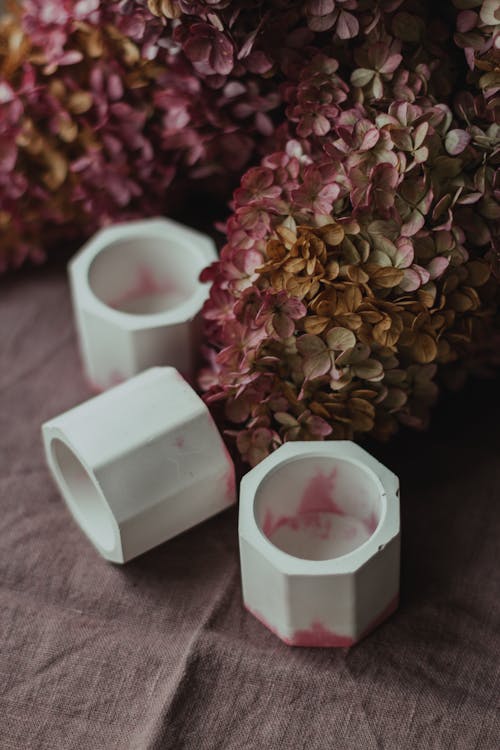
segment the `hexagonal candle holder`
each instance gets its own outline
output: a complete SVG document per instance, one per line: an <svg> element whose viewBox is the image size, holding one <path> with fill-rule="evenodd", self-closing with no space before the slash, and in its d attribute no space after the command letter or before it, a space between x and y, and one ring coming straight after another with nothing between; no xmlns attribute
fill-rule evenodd
<svg viewBox="0 0 500 750"><path fill-rule="evenodd" d="M58 487L77 523L103 557L114 562L123 563L225 509L236 500L234 465L205 404L174 368L152 368L45 423L42 430L47 462Z"/></svg>
<svg viewBox="0 0 500 750"><path fill-rule="evenodd" d="M209 237L171 220L159 218L114 225L100 230L88 241L71 261L68 266L76 323L85 374L93 390L102 391L149 367L157 365L172 365L188 378L193 375L199 351L199 313L209 293L209 286L199 281L200 272L217 258L215 245Z"/></svg>
<svg viewBox="0 0 500 750"><path fill-rule="evenodd" d="M400 548L399 479L362 448L349 441L326 442L296 442L283 445L243 478L240 493L239 539L244 604L249 611L284 642L296 646L343 647L355 644L395 610L398 604Z"/></svg>

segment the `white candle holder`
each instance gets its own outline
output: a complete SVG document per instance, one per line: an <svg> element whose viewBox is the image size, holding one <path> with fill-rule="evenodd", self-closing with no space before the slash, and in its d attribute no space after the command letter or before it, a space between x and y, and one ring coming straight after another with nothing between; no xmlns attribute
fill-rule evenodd
<svg viewBox="0 0 500 750"><path fill-rule="evenodd" d="M207 236L173 221L160 218L114 225L99 231L68 264L74 310L84 370L93 390L102 391L149 367L157 365L172 365L188 378L194 374L199 348L199 313L208 295L209 286L199 281L200 272L217 258L214 242Z"/></svg>
<svg viewBox="0 0 500 750"><path fill-rule="evenodd" d="M204 403L174 368L153 368L43 424L42 430L47 462L60 491L77 523L103 557L117 563L123 563L180 533L228 507L236 501L234 466L221 437Z"/></svg>
<svg viewBox="0 0 500 750"><path fill-rule="evenodd" d="M362 448L349 441L286 443L243 477L240 491L239 532L244 605L252 614L287 644L297 646L351 646L362 638L395 610L398 602L400 545L399 479Z"/></svg>

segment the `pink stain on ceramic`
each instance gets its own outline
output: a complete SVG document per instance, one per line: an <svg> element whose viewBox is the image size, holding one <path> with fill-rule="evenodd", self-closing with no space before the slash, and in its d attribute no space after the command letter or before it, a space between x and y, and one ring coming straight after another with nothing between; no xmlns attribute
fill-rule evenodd
<svg viewBox="0 0 500 750"><path fill-rule="evenodd" d="M369 518L364 521L365 528L371 536L375 531L378 526L379 520L376 514L372 512Z"/></svg>
<svg viewBox="0 0 500 750"><path fill-rule="evenodd" d="M122 374L115 370L113 370L109 375L105 384L100 384L88 377L85 378L86 384L90 392L97 395L102 393L107 390L107 389L120 384L124 382L126 379Z"/></svg>
<svg viewBox="0 0 500 750"><path fill-rule="evenodd" d="M177 436L174 442L175 448L176 446L179 450L183 450L185 447L185 440L183 436Z"/></svg>
<svg viewBox="0 0 500 750"><path fill-rule="evenodd" d="M269 538L275 535L278 530L285 527L297 532L300 531L308 531L322 539L328 539L332 528L332 520L328 514L317 512L305 513L301 514L300 511L294 516L280 516L275 518L272 512L267 509L262 528L264 534Z"/></svg>
<svg viewBox="0 0 500 750"><path fill-rule="evenodd" d="M359 532L359 527L355 525L346 525L342 531L342 538L346 540L354 540L358 536Z"/></svg>
<svg viewBox="0 0 500 750"><path fill-rule="evenodd" d="M87 377L86 376L85 381L86 385L90 392L97 395L101 393L105 390L104 389L101 385L91 379Z"/></svg>
<svg viewBox="0 0 500 750"><path fill-rule="evenodd" d="M226 471L225 478L225 483L226 495L230 503L233 503L236 496L236 480L234 467L232 463L231 464Z"/></svg>
<svg viewBox="0 0 500 750"><path fill-rule="evenodd" d="M395 612L399 604L399 595L396 595L382 611L367 627L358 638L335 633L318 621L313 622L308 629L298 630L291 636L285 636L279 633L275 627L268 623L261 613L252 609L245 604L245 608L264 626L286 644L290 646L322 648L327 647L348 648L358 643L373 631Z"/></svg>
<svg viewBox="0 0 500 750"><path fill-rule="evenodd" d="M306 484L298 500L298 506L289 513L278 514L272 507L263 508L262 530L265 536L279 548L290 554L311 559L318 555L323 559L335 558L350 552L366 542L377 528L379 519L373 511L368 518L363 519L349 513L347 500L343 497L341 505L335 496L336 489L335 485L337 476L336 468L328 473L317 470Z"/></svg>
<svg viewBox="0 0 500 750"><path fill-rule="evenodd" d="M349 647L353 645L354 641L351 637L337 634L331 631L319 622L313 622L309 629L296 631L291 638L286 640L289 645L305 647Z"/></svg>
<svg viewBox="0 0 500 750"><path fill-rule="evenodd" d="M224 453L226 457L227 461L230 466L233 466L233 461L230 453L228 449L226 444L223 441L223 447Z"/></svg>
<svg viewBox="0 0 500 750"><path fill-rule="evenodd" d="M262 614L252 609L245 605L246 609L254 617L264 626L287 645L292 646L327 647L348 647L353 645L353 639L346 636L340 636L328 630L319 623L313 623L310 629L301 631L297 631L290 637L280 634L276 628L266 621Z"/></svg>
<svg viewBox="0 0 500 750"><path fill-rule="evenodd" d="M345 512L336 503L333 497L335 482L337 471L334 469L327 475L320 471L309 481L302 494L300 502L295 515L283 515L276 517L268 508L264 518L262 529L266 537L270 539L280 528L287 527L295 531L308 531L322 539L328 539L332 530L332 515L344 516Z"/></svg>
<svg viewBox="0 0 500 750"><path fill-rule="evenodd" d="M335 485L335 481L338 471L334 468L327 476L320 471L309 481L302 495L300 504L297 512L301 515L308 513L331 513L340 515L344 515L344 511L335 503L333 496Z"/></svg>
<svg viewBox="0 0 500 750"><path fill-rule="evenodd" d="M281 640L285 642L286 641L273 625L267 622L263 615L259 612L251 608L244 602L245 609L257 620L267 629Z"/></svg>
<svg viewBox="0 0 500 750"><path fill-rule="evenodd" d="M159 281L151 269L145 266L138 267L136 280L133 286L128 289L117 297L107 303L109 306L115 309L122 310L132 303L136 302L143 299L151 298L157 295L174 295L178 291L170 280Z"/></svg>
<svg viewBox="0 0 500 750"><path fill-rule="evenodd" d="M277 528L280 528L276 524L280 522L280 519L276 520L275 519L273 514L270 510L266 510L265 516L262 525L262 530L265 536L270 540Z"/></svg>
<svg viewBox="0 0 500 750"><path fill-rule="evenodd" d="M124 382L126 379L121 373L116 370L112 370L110 374L109 375L108 381L109 385L108 387L112 387L120 384Z"/></svg>

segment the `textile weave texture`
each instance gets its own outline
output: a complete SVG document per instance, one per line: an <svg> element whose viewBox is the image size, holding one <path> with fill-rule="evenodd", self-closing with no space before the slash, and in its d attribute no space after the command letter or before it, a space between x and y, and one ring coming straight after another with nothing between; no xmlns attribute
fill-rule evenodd
<svg viewBox="0 0 500 750"><path fill-rule="evenodd" d="M236 508L196 528L122 567L110 565L100 558L74 524L51 481L42 456L40 423L90 396L81 375L65 273L54 266L29 275L6 278L0 283L0 750L403 750L497 750L500 746L500 625L498 541L500 537L500 401L497 383L480 384L441 404L429 434L404 434L383 448L369 446L401 478L403 536L401 605L396 615L353 649L291 649L279 641L242 608L239 575Z"/></svg>

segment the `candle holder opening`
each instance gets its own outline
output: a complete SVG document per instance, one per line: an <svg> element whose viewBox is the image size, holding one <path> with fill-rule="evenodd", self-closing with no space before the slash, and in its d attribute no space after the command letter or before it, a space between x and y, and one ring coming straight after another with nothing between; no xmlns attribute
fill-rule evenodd
<svg viewBox="0 0 500 750"><path fill-rule="evenodd" d="M375 531L381 519L383 510L382 498L383 490L378 480L370 470L355 462L333 457L309 455L289 460L279 465L264 478L256 493L254 511L257 524L264 535L279 549L295 557L310 560L325 560L337 558L355 550L367 541Z"/></svg>
<svg viewBox="0 0 500 750"><path fill-rule="evenodd" d="M59 481L65 485L67 491L65 495L71 510L86 533L97 545L107 551L113 550L115 540L115 534L108 507L94 479L76 455L66 443L57 438L52 440L50 449Z"/></svg>
<svg viewBox="0 0 500 750"><path fill-rule="evenodd" d="M89 286L96 297L107 306L122 312L135 315L148 315L162 313L173 309L186 301L196 293L199 274L205 264L197 251L186 243L171 242L163 236L153 236L144 234L117 240L106 246L96 255L89 268L88 277Z"/></svg>

